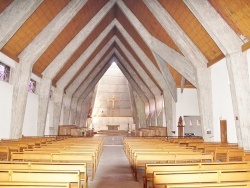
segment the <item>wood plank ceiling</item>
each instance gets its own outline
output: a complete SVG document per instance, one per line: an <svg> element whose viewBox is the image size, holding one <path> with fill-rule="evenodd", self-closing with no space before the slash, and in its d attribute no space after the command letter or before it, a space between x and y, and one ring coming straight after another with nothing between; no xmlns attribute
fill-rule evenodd
<svg viewBox="0 0 250 188"><path fill-rule="evenodd" d="M18 56L29 44L71 0L44 0L41 4L1 49L1 51L18 62ZM158 0L158 1L182 29L208 60L208 66L212 65L224 57L219 48L182 0ZM43 72L55 58L65 47L105 5L110 0L89 0L62 31L38 59L33 66L33 73L42 78ZM116 4L106 15L81 45L71 56L67 62L54 78L52 82L55 87L57 82L82 54L88 49L91 44L114 19L118 21L140 47L158 70L158 65L150 49L138 33L119 7ZM250 0L209 0L210 3L226 22L245 43L242 47L243 51L249 48L250 28ZM174 50L181 54L180 50L151 12L143 2L142 0L122 0L125 4L149 32L153 36ZM153 80L159 88L159 83L157 83L141 61L127 40L116 27L114 27L89 57L86 62L75 74L71 81L65 89L69 86L72 82L86 67L107 43L115 35L128 50L149 76ZM131 62L119 45L114 42L96 66L102 61L113 48L116 48L127 62L132 66L134 62ZM180 87L182 76L174 69L170 66L166 64L169 68L172 75L176 82L176 87ZM13 0L0 0L0 13L11 4ZM186 81L184 87L194 87L190 82ZM139 76L141 73L134 69Z"/></svg>

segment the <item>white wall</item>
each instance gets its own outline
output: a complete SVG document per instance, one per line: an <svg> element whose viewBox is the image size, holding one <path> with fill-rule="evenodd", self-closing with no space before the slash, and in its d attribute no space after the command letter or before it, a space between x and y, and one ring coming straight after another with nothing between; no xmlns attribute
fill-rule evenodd
<svg viewBox="0 0 250 188"><path fill-rule="evenodd" d="M220 119L224 119L227 120L227 130L228 142L232 143L236 143L237 141L235 125L233 110L231 94L230 89L230 85L225 58L220 61L212 66L211 67L212 90L212 94L213 96L212 100L213 106L213 115L214 137L214 141L220 141Z"/></svg>
<svg viewBox="0 0 250 188"><path fill-rule="evenodd" d="M4 82L5 81L0 81L0 139L5 138L9 138L10 133L11 119L11 112L12 102L13 86L8 83Z"/></svg>
<svg viewBox="0 0 250 188"><path fill-rule="evenodd" d="M38 95L34 94L29 92L28 95L26 107L24 121L22 134L25 136L37 136L37 129L38 111L38 99L39 101Z"/></svg>
<svg viewBox="0 0 250 188"><path fill-rule="evenodd" d="M181 115L183 119L183 116L199 116L199 110L197 94L197 90L193 88L185 88L181 94L181 88L178 88L177 91L177 95L176 112L176 122L177 122L173 129L176 131L175 136L179 135L177 133L178 130L177 127L178 120Z"/></svg>

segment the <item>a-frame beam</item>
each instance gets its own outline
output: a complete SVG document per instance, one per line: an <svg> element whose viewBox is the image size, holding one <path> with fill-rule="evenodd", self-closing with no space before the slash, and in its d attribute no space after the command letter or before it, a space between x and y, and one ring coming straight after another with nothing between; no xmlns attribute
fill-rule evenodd
<svg viewBox="0 0 250 188"><path fill-rule="evenodd" d="M211 5L208 1L201 0L199 1L188 1L184 0L184 1L188 7L196 17L206 30L221 50L226 57L231 92L233 108L235 117L236 130L239 146L244 147L244 149L250 149L250 142L249 138L250 130L250 120L249 116L250 110L250 87L248 79L249 75L248 70L247 60L246 56L242 54L241 48L243 43L238 36L216 11Z"/></svg>
<svg viewBox="0 0 250 188"><path fill-rule="evenodd" d="M105 16L115 4L115 0L110 0L87 24L70 42L60 53L49 65L42 73L45 77L53 79L56 75L67 62L75 51L79 48L89 35L96 27ZM67 75L64 75L65 78L61 78L60 81L58 81L57 85L61 86L63 82L64 84L66 79L68 82Z"/></svg>
<svg viewBox="0 0 250 188"><path fill-rule="evenodd" d="M149 101L145 94L140 88L138 85L131 76L128 72L119 62L116 58L113 58L117 61L115 61L117 65L120 69L129 82L136 92L140 97L143 100L144 104L148 104L149 102Z"/></svg>
<svg viewBox="0 0 250 188"><path fill-rule="evenodd" d="M14 84L13 82L14 87L13 92L12 114L11 127L10 138L18 138L21 136L22 132L24 117L24 113L26 105L28 93L27 89L31 74L32 67L37 60L42 54L49 46L63 29L71 20L84 5L88 1L76 0L77 1L72 1L67 4L60 12L35 38L23 51L19 54L20 62L15 68L13 76Z"/></svg>
<svg viewBox="0 0 250 188"><path fill-rule="evenodd" d="M116 37L114 35L108 42L100 51L94 58L86 67L77 77L69 86L66 90L66 93L72 95L86 78L98 63L103 56L104 55L115 40ZM107 55L110 56L113 52L112 51Z"/></svg>
<svg viewBox="0 0 250 188"><path fill-rule="evenodd" d="M131 64L138 73L140 73L140 76L144 82L150 90L155 96L158 95L160 95L162 91L158 88L150 77L140 65L137 61L129 51L124 45L117 37L116 40L115 40L117 44L126 56L131 63Z"/></svg>
<svg viewBox="0 0 250 188"><path fill-rule="evenodd" d="M154 96L152 92L151 92L143 81L137 74L124 58L122 56L117 49L115 49L115 53L118 58L119 58L120 62L124 68L131 76L136 82L137 83L139 88L143 91L149 100L152 99L154 99Z"/></svg>
<svg viewBox="0 0 250 188"><path fill-rule="evenodd" d="M43 1L44 0L35 0L37 1L31 0L27 0L25 1L13 1L0 15L0 21L1 25L0 30L0 49L1 49L21 26L36 9Z"/></svg>

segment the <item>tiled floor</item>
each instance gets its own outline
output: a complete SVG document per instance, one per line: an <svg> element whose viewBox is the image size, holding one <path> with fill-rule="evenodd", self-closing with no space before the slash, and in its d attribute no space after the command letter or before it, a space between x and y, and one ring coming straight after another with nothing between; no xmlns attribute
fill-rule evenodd
<svg viewBox="0 0 250 188"><path fill-rule="evenodd" d="M143 187L142 176L143 172L139 173L138 180L140 181L135 181L132 174L131 170L130 165L121 145L106 145L105 144L103 153L101 157L95 177L93 181L89 181L89 188L141 188Z"/></svg>

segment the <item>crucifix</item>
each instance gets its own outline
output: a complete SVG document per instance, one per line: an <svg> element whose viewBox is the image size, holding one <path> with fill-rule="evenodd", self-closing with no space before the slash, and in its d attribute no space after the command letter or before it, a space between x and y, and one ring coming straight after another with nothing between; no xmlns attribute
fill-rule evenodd
<svg viewBox="0 0 250 188"><path fill-rule="evenodd" d="M112 102L112 111L114 111L115 106L115 102L116 102L120 101L114 97L114 94L111 100L107 100L108 102Z"/></svg>

